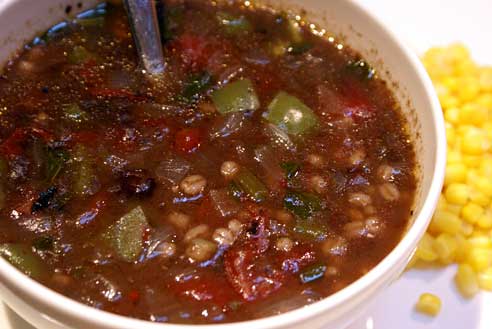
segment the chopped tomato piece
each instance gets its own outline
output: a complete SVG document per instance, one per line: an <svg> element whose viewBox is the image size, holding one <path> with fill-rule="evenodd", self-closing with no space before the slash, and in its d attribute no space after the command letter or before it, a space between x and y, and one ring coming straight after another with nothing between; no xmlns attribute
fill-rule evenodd
<svg viewBox="0 0 492 329"><path fill-rule="evenodd" d="M40 138L47 142L53 139L53 135L45 130L40 128L34 127L29 128L18 128L14 131L12 135L3 142L0 147L4 154L8 156L12 156L21 155L23 152L22 142L23 143L31 136L35 136Z"/></svg>
<svg viewBox="0 0 492 329"><path fill-rule="evenodd" d="M140 295L139 291L135 290L131 290L128 295L128 297L132 303L137 303L140 299Z"/></svg>
<svg viewBox="0 0 492 329"><path fill-rule="evenodd" d="M170 287L173 292L178 295L189 300L200 302L207 301L213 303L222 307L233 301L238 300L239 296L232 290L226 288L228 285L227 281L222 277L210 272L205 272L183 281L173 282Z"/></svg>
<svg viewBox="0 0 492 329"><path fill-rule="evenodd" d="M177 150L187 153L193 152L199 148L201 144L201 137L200 130L196 128L186 128L177 132L175 136L175 146Z"/></svg>
<svg viewBox="0 0 492 329"><path fill-rule="evenodd" d="M173 44L181 59L189 68L196 70L200 70L204 68L207 64L209 58L214 49L209 41L203 37L187 33L178 38L174 44Z"/></svg>
<svg viewBox="0 0 492 329"><path fill-rule="evenodd" d="M310 264L316 260L314 252L306 246L296 246L293 250L288 253L278 253L270 248L269 234L267 229L268 219L262 215L260 210L260 214L250 223L250 227L242 237L225 253L224 264L227 278L234 290L242 296L244 300L249 301L265 298L283 286L293 274L297 273L302 268Z"/></svg>
<svg viewBox="0 0 492 329"><path fill-rule="evenodd" d="M226 252L224 259L224 263L227 279L235 291L241 295L244 300L251 301L266 297L281 287L285 279L284 274L270 265L264 254L269 249L269 242L267 234L266 223L267 219L260 215L252 221L251 226L246 235Z"/></svg>
<svg viewBox="0 0 492 329"><path fill-rule="evenodd" d="M360 82L354 79L347 78L342 88L343 99L344 109L343 113L345 117L351 117L355 119L366 119L374 116L375 108L372 104L362 86Z"/></svg>

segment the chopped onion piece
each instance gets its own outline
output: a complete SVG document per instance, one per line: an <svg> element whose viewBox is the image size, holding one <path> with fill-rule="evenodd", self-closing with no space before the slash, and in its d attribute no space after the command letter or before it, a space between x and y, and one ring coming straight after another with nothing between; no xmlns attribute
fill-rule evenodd
<svg viewBox="0 0 492 329"><path fill-rule="evenodd" d="M225 189L221 189L219 190L212 190L209 192L210 198L213 204L215 209L219 212L222 217L227 217L231 216L235 214L239 211L240 207L229 195Z"/></svg>
<svg viewBox="0 0 492 329"><path fill-rule="evenodd" d="M269 123L269 124L266 125L266 133L267 135L274 144L287 150L294 151L295 151L296 147L295 145L290 138L287 133L275 125Z"/></svg>
<svg viewBox="0 0 492 329"><path fill-rule="evenodd" d="M279 166L280 160L271 148L267 146L261 146L254 151L255 155L254 159L257 161L264 170L264 176L268 179L264 180L271 190L277 187L284 177L284 173L281 167Z"/></svg>
<svg viewBox="0 0 492 329"><path fill-rule="evenodd" d="M169 157L160 163L155 172L156 176L161 183L169 183L173 185L177 185L186 175L192 166L185 160L179 157Z"/></svg>
<svg viewBox="0 0 492 329"><path fill-rule="evenodd" d="M245 114L241 112L235 112L228 115L222 117L218 117L214 124L211 126L210 133L210 137L211 139L227 137L238 132L244 126L246 119Z"/></svg>

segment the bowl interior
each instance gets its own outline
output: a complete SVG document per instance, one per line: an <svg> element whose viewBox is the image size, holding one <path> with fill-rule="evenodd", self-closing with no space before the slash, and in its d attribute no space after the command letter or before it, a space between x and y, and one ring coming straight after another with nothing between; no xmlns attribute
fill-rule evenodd
<svg viewBox="0 0 492 329"><path fill-rule="evenodd" d="M321 28L327 29L326 36L334 36L334 42L341 45L346 44L359 51L366 60L377 69L379 75L386 81L395 94L409 123L409 130L415 146L419 168L418 173L418 190L415 201L413 216L406 235L397 247L375 268L366 275L345 289L312 306L280 316L251 322L251 328L280 327L285 324L299 321L329 310L335 310L340 306L372 286L378 287L375 283L383 278L388 282L400 273L391 267L403 267L427 225L438 198L443 181L446 147L443 121L438 102L429 79L415 56L406 50L392 34L349 0L264 0L259 2L275 8L289 8L295 10L305 9L308 19ZM90 0L82 2L75 0L37 1L27 0L12 1L6 0L0 3L0 15L4 28L0 30L0 68L7 62L24 43L32 39L37 33L46 29L66 17L65 8L71 6L73 14L92 7L100 1ZM103 328L150 328L150 324L97 311L68 300L12 270L4 261L0 259L0 277L8 278L7 284L18 285L20 294L44 306L45 313L62 311L63 318L68 319L75 315L79 318L93 318L94 323L114 323ZM230 329L236 325L225 325ZM168 326L181 328L185 326ZM391 275L385 275L391 271Z"/></svg>

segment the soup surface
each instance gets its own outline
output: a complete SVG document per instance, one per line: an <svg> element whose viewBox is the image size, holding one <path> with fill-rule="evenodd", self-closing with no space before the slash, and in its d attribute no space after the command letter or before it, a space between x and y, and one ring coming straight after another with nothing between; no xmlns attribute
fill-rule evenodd
<svg viewBox="0 0 492 329"><path fill-rule="evenodd" d="M140 68L124 10L118 5L102 5L57 25L31 43L6 65L0 78L0 254L31 277L66 296L99 309L156 322L195 323L235 322L276 314L317 301L345 287L376 265L399 242L411 215L415 189L415 155L398 104L378 74L351 49L341 45L290 15L239 3L217 5L206 1L165 1L158 4L162 39L167 65L165 74L158 79L146 79Z"/></svg>

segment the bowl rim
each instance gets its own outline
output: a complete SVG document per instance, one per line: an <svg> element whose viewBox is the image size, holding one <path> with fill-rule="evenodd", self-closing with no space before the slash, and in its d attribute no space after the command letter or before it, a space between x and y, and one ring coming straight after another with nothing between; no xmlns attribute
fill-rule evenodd
<svg viewBox="0 0 492 329"><path fill-rule="evenodd" d="M413 222L399 242L380 262L367 273L349 285L337 292L315 303L276 315L263 318L232 323L216 324L190 324L156 323L120 315L97 309L76 301L57 292L28 277L18 270L6 260L0 257L0 277L4 279L3 285L10 287L15 287L31 300L30 305L44 305L44 309L61 314L60 318L68 318L75 319L79 322L90 323L97 328L112 328L171 329L190 329L203 328L238 329L246 327L250 329L279 328L289 324L302 322L345 303L354 296L360 295L363 291L368 289L391 268L396 266L401 257L416 244L427 228L440 195L444 179L446 159L446 142L444 122L441 107L430 78L416 54L407 47L395 34L391 29L383 24L380 19L354 0L345 0L348 6L358 14L364 16L393 43L400 49L403 57L410 64L423 88L431 108L431 115L436 136L436 151L434 155L434 175L420 211ZM15 1L11 1L0 7L0 11L13 5Z"/></svg>

